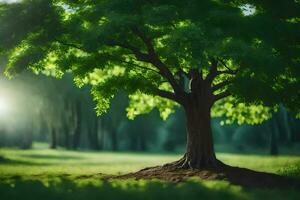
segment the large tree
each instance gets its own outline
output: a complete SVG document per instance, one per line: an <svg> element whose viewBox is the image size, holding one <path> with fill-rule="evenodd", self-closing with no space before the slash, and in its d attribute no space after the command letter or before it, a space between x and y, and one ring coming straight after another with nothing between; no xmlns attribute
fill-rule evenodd
<svg viewBox="0 0 300 200"><path fill-rule="evenodd" d="M220 167L221 163L216 158L213 145L211 126L211 114L228 116L228 122L235 120L241 122L258 123L270 117L270 113L281 103L291 110L299 113L300 95L300 55L299 51L300 31L299 21L300 7L299 2L294 0L263 1L255 0L138 0L25 0L19 3L2 4L0 8L0 53L8 59L7 74L11 74L25 68L29 68L38 71L53 70L58 76L68 71L74 72L78 84L90 83L94 86L92 92L98 103L98 113L103 114L109 107L110 100L120 89L129 93L130 103L127 111L130 118L138 114L150 112L156 106L164 119L172 112L175 106L183 106L187 123L187 147L183 158L171 164L176 167L187 168Z"/></svg>

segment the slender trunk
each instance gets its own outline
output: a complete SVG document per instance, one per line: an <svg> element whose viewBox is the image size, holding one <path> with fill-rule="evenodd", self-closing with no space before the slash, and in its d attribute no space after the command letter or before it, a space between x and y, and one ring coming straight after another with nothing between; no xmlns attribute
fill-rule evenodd
<svg viewBox="0 0 300 200"><path fill-rule="evenodd" d="M117 151L118 149L118 147L117 134L115 130L111 130L111 135L112 149L113 151Z"/></svg>
<svg viewBox="0 0 300 200"><path fill-rule="evenodd" d="M51 133L51 141L50 148L52 149L56 149L57 145L56 135L56 131L55 128L52 128Z"/></svg>
<svg viewBox="0 0 300 200"><path fill-rule="evenodd" d="M144 133L140 133L139 135L140 143L140 150L142 151L146 151L147 149L146 141L145 134Z"/></svg>
<svg viewBox="0 0 300 200"><path fill-rule="evenodd" d="M105 145L105 130L103 126L103 121L102 119L98 121L98 126L100 130L100 140L99 149L103 150Z"/></svg>
<svg viewBox="0 0 300 200"><path fill-rule="evenodd" d="M63 141L64 139L63 144L66 149L69 149L70 147L70 132L69 134L70 130L69 127L67 123L68 122L65 122L63 128L64 136Z"/></svg>
<svg viewBox="0 0 300 200"><path fill-rule="evenodd" d="M88 135L89 139L90 147L91 148L94 150L99 150L98 135L98 129L97 122L97 118L96 118L92 120L91 123L88 127Z"/></svg>
<svg viewBox="0 0 300 200"><path fill-rule="evenodd" d="M82 123L81 108L81 103L79 102L77 102L76 107L77 122L75 132L74 130L73 141L72 148L75 149L77 149L80 143L81 129L82 124L80 123Z"/></svg>
<svg viewBox="0 0 300 200"><path fill-rule="evenodd" d="M72 148L75 149L77 149L79 145L80 141L81 128L80 121L74 133L73 140Z"/></svg>
<svg viewBox="0 0 300 200"><path fill-rule="evenodd" d="M98 129L99 131L98 122L98 118L96 118L94 122L94 140L95 150L99 150L100 148L99 142Z"/></svg>
<svg viewBox="0 0 300 200"><path fill-rule="evenodd" d="M277 155L279 154L278 143L277 145L277 140L276 136L278 132L278 128L277 126L276 119L271 119L270 122L271 126L270 131L270 154L273 155Z"/></svg>
<svg viewBox="0 0 300 200"><path fill-rule="evenodd" d="M217 166L218 162L216 158L213 145L213 141L211 125L210 105L205 99L200 101L195 99L191 99L189 103L185 110L187 121L187 142L184 166L192 168L204 168L208 167L208 168Z"/></svg>

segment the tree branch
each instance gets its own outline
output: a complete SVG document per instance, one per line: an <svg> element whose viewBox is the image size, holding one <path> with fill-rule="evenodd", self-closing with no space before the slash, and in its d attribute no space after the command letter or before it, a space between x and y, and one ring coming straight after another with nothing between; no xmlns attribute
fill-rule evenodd
<svg viewBox="0 0 300 200"><path fill-rule="evenodd" d="M226 80L213 86L212 87L212 91L215 91L220 89L230 84L231 83L233 82L229 80Z"/></svg>
<svg viewBox="0 0 300 200"><path fill-rule="evenodd" d="M112 46L118 46L126 49L131 51L135 56L138 60L145 62L150 62L149 55L140 51L139 49L134 46L131 45L127 43L118 42L113 40L109 42L108 41L107 45Z"/></svg>
<svg viewBox="0 0 300 200"><path fill-rule="evenodd" d="M147 49L150 60L150 64L151 63L160 71L161 75L167 79L171 85L176 94L183 95L184 93L184 88L181 87L177 82L174 76L170 70L160 59L157 55L154 48L152 41L152 39L148 37L141 31L136 27L132 27L132 32L136 35L142 40L145 45Z"/></svg>
<svg viewBox="0 0 300 200"><path fill-rule="evenodd" d="M217 76L223 74L236 75L238 71L236 70L225 70L223 71L217 71Z"/></svg>
<svg viewBox="0 0 300 200"><path fill-rule="evenodd" d="M73 47L73 48L83 51L87 52L86 51L84 48L72 43L67 43L63 41L56 39L55 40L55 41L65 46Z"/></svg>
<svg viewBox="0 0 300 200"><path fill-rule="evenodd" d="M158 96L171 100L172 100L180 104L182 104L182 100L175 95L176 94L171 92L158 89L155 91Z"/></svg>
<svg viewBox="0 0 300 200"><path fill-rule="evenodd" d="M147 67L141 66L137 64L130 62L120 60L119 62L129 64L127 65L132 65L138 68L144 69L150 71L154 72L160 75L161 75L160 72L153 69Z"/></svg>
<svg viewBox="0 0 300 200"><path fill-rule="evenodd" d="M215 102L219 100L227 97L231 95L232 94L228 91L224 91L226 92L223 92L213 96L214 103Z"/></svg>
<svg viewBox="0 0 300 200"><path fill-rule="evenodd" d="M206 80L210 83L212 83L215 77L218 75L217 70L218 61L216 59L212 59L210 68L209 73L206 77L205 81Z"/></svg>
<svg viewBox="0 0 300 200"><path fill-rule="evenodd" d="M224 74L229 74L234 75L239 71L237 70L233 70L227 66L225 62L221 59L218 59L221 63L227 70L223 71L219 71L219 72L223 72L218 74L218 75L223 73Z"/></svg>

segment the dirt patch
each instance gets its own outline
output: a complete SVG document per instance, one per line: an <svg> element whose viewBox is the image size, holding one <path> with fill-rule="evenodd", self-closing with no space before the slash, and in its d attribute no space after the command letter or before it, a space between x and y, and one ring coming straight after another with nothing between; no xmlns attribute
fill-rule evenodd
<svg viewBox="0 0 300 200"><path fill-rule="evenodd" d="M190 177L198 177L204 180L224 180L228 181L233 184L242 186L247 187L287 188L299 188L300 184L299 180L294 179L270 173L260 172L254 171L249 169L229 166L225 165L216 169L187 169L170 167L170 165L166 165L146 168L136 172L118 176L106 177L109 179L130 179L132 178L137 180L142 179L159 179L167 181L176 182L180 182L185 180Z"/></svg>

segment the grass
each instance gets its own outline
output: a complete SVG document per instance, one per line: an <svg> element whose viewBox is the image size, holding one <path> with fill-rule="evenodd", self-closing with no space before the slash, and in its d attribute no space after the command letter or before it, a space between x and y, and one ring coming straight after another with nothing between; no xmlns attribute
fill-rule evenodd
<svg viewBox="0 0 300 200"><path fill-rule="evenodd" d="M244 188L240 186L233 185L225 181L203 181L196 178L190 179L183 183L178 184L165 182L157 180L142 180L138 181L130 180L124 180L104 181L100 179L103 174L122 174L135 171L147 166L152 166L161 164L178 159L181 155L171 154L158 154L95 152L83 152L59 150L38 149L28 150L0 149L0 196L2 200L19 199L41 199L45 200L56 199L88 200L99 199L156 199L154 198L164 199L271 199L300 199L300 193L294 189L284 189ZM255 170L275 173L286 176L300 178L300 157L294 156L280 156L276 157L263 155L241 155L218 153L218 158L228 164L236 166L245 167Z"/></svg>

